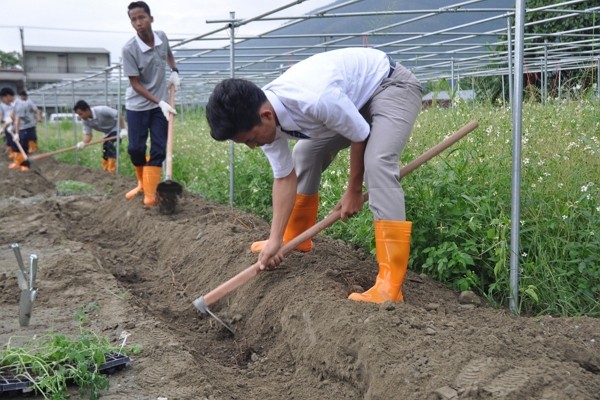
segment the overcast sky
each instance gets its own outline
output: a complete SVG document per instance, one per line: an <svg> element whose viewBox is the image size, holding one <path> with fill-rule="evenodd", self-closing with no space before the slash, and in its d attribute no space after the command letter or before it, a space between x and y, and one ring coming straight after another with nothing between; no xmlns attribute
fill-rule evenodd
<svg viewBox="0 0 600 400"><path fill-rule="evenodd" d="M111 62L119 62L122 45L135 34L127 16L128 0L0 0L0 9L4 10L0 25L0 50L5 52L16 51L21 52L20 26L24 27L24 42L26 46L97 47L111 51ZM164 31L170 39L181 39L188 38L217 29L224 24L206 24L207 20L228 20L230 11L236 11L236 19L248 19L297 1L292 0L147 0L154 18L153 29ZM334 1L332 0L308 0L279 13L278 16L294 16L301 15ZM239 28L238 35L251 35L261 33L280 26L284 21L252 23Z"/></svg>

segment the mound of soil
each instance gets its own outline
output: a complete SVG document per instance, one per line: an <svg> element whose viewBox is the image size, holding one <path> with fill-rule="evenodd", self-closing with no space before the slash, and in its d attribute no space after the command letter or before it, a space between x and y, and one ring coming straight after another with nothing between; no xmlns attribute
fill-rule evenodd
<svg viewBox="0 0 600 400"><path fill-rule="evenodd" d="M380 305L357 303L345 299L357 286L370 287L378 268L373 256L358 252L342 242L317 236L312 253L289 255L279 269L262 273L210 309L231 324L237 332L233 338L215 320L196 311L191 302L257 261L249 249L250 242L267 237L269 224L255 216L184 193L175 215L161 215L157 209L144 209L139 198L126 202L124 193L135 185L133 178L118 177L48 159L37 161L29 173L8 170L4 162L0 168L0 344L17 336L27 338L50 331L76 335L80 322L73 317L84 312L90 328L116 342L125 329L129 334L128 344L142 344L143 350L130 367L111 376L111 386L102 398L117 399L412 399L600 399L600 320L590 318L518 317L483 304L460 304L457 294L429 278L409 272L404 286L405 302ZM18 323L19 291L16 276L17 264L8 244L18 242L27 261L30 253L39 255L38 291L30 326L23 328ZM93 193L57 193L56 182L69 180L93 184Z"/></svg>

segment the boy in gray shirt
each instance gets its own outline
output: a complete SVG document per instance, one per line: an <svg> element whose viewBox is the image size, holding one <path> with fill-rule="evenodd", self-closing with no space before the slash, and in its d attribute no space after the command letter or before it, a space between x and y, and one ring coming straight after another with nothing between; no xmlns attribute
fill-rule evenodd
<svg viewBox="0 0 600 400"><path fill-rule="evenodd" d="M14 143L13 152L15 155L15 163L9 165L9 168L15 168L19 167L21 171L28 171L30 166L30 162L20 151L18 145L19 143L25 155L28 155L30 151L27 138L29 126L31 128L32 122L29 118L29 113L27 109L27 104L19 99L14 102L13 121L13 139Z"/></svg>
<svg viewBox="0 0 600 400"><path fill-rule="evenodd" d="M91 142L92 138L92 130L94 129L103 133L105 138L116 138L103 143L103 155L102 166L103 170L114 173L116 169L116 150L114 144L114 140L116 140L117 128L117 110L106 106L97 106L91 107L83 100L79 100L75 105L73 109L83 121L83 129L84 137L83 141L77 143L77 148L81 149ZM121 140L127 136L127 131L125 128L124 118L120 115L119 123Z"/></svg>
<svg viewBox="0 0 600 400"><path fill-rule="evenodd" d="M41 121L41 112L32 100L28 98L28 94L24 89L19 92L20 101L24 104L24 111L25 109L27 123L23 124L21 127L22 130L26 130L26 136L30 154L38 151L36 124Z"/></svg>
<svg viewBox="0 0 600 400"><path fill-rule="evenodd" d="M147 4L141 0L128 4L128 15L132 26L138 34L124 45L122 52L124 74L128 77L130 85L126 91L126 108L129 131L129 140L128 153L135 168L138 181L137 187L127 193L125 198L130 199L143 192L145 206L152 207L157 204L156 191L162 174L162 164L166 156L166 146L168 126L168 114L177 112L164 100L167 96L166 68L167 64L172 71L168 82L178 88L180 81L174 58L169 46L168 39L164 32L152 30L153 17ZM150 152L148 162L146 158L146 144L150 132Z"/></svg>

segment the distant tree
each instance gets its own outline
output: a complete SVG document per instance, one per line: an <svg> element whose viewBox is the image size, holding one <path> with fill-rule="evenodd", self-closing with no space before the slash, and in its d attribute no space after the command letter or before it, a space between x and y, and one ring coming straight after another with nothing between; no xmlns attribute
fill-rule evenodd
<svg viewBox="0 0 600 400"><path fill-rule="evenodd" d="M559 13L550 11L537 11L532 13L528 12L526 15L526 23L531 23L548 19L557 18L557 19L527 26L525 28L525 34L531 34L558 33L597 25L599 16L597 12L580 13L575 16L564 18L559 18L565 16L564 12ZM595 32L592 30L578 32L578 34L589 35L589 37L585 36L572 37L563 35L545 36L531 40L535 43L543 43L546 39L549 43L558 42L566 42L593 39ZM566 5L559 9L566 10L583 11L598 6L598 0L589 0L579 3ZM528 10L550 5L563 3L565 0L528 0L526 4Z"/></svg>
<svg viewBox="0 0 600 400"><path fill-rule="evenodd" d="M579 13L575 16L564 18L568 11L582 11L598 6L598 0L589 0L578 3L558 7L564 0L527 0L526 5L528 11L525 17L526 26L524 32L528 37L526 41L527 46L534 44L543 44L546 39L550 43L562 43L576 41L588 41L589 46L596 46L593 41L597 32L592 29L576 32L577 36L561 35L546 35L550 33L559 33L598 25L600 16L597 12ZM477 78L476 92L479 99L486 99L495 104L502 95L501 87L502 81L497 77ZM594 71L574 69L560 72L562 80L562 86L567 88L580 84L585 90L593 83ZM542 92L541 87L542 80L538 73L525 73L524 77L525 93L528 99L539 99ZM549 71L549 96L555 96L558 90L556 86L558 82L556 71ZM530 10L555 4L562 12L543 11L530 12ZM567 50L574 55L580 55L581 47ZM507 46L495 46L495 50L501 53L507 51ZM530 24L539 21L553 19L557 19L535 24ZM541 35L532 39L531 35ZM499 40L507 40L506 35Z"/></svg>
<svg viewBox="0 0 600 400"><path fill-rule="evenodd" d="M13 68L22 65L22 59L21 54L15 51L11 52L4 52L0 50L0 68Z"/></svg>

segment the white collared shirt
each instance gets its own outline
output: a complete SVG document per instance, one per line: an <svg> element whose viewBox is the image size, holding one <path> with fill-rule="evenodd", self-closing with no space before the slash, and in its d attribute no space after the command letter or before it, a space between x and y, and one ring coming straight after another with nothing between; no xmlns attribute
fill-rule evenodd
<svg viewBox="0 0 600 400"><path fill-rule="evenodd" d="M389 73L390 67L388 56L380 50L369 48L347 48L316 54L294 65L277 79L263 87L264 92L272 105L282 128L289 131L299 131L311 138L320 138L329 137L339 134L354 142L361 142L367 139L370 131L369 125L359 112ZM275 142L262 147L270 162L275 178L280 178L289 175L293 169L293 163L288 143L290 136L277 129Z"/></svg>
<svg viewBox="0 0 600 400"><path fill-rule="evenodd" d="M135 38L138 45L141 51L144 53L152 49L152 48L145 43L137 34ZM155 46L160 46L162 43L162 41L155 31L153 33Z"/></svg>

